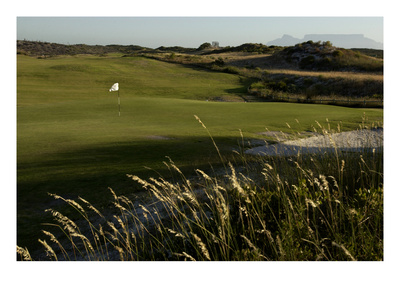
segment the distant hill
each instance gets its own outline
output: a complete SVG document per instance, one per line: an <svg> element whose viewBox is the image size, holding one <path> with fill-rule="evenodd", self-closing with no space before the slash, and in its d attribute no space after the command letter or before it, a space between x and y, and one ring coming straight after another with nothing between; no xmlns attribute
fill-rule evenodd
<svg viewBox="0 0 400 300"><path fill-rule="evenodd" d="M342 71L383 72L383 60L381 59L375 58L366 53L365 49L362 49L354 51L349 49L339 48L334 46L329 42L313 42L310 40L306 42L299 43L294 46L286 47L274 56L283 58L286 61L302 69L324 71ZM381 50L369 50L377 52Z"/></svg>
<svg viewBox="0 0 400 300"><path fill-rule="evenodd" d="M247 52L268 53L273 53L281 49L282 47L271 46L269 47L262 44L250 43L246 43L236 47L231 47L229 46L221 48L209 47L190 48L180 47L181 46L166 47L162 46L156 49L147 48L135 45L105 45L89 45L83 44L67 45L55 43L21 40L17 40L17 53L22 54L36 56L74 55L81 54L87 54L104 55L108 53L118 52L128 55L136 53L150 53L167 52L186 53L191 54L195 53L204 55L207 54L215 54L227 52Z"/></svg>
<svg viewBox="0 0 400 300"><path fill-rule="evenodd" d="M99 45L89 45L83 44L67 45L55 43L21 40L17 40L17 54L23 54L37 56L69 55L86 54L104 55L104 54L116 52L125 53L131 53L137 51L145 51L150 49L135 45L122 46L124 45L109 45L105 46Z"/></svg>
<svg viewBox="0 0 400 300"><path fill-rule="evenodd" d="M305 35L302 39L296 38L286 34L279 38L274 40L267 43L270 47L271 45L282 46L291 46L308 41L312 41L316 42L319 41L323 42L326 41L330 41L333 45L337 47L348 48L358 48L379 49L383 49L383 44L366 37L362 34L309 34Z"/></svg>

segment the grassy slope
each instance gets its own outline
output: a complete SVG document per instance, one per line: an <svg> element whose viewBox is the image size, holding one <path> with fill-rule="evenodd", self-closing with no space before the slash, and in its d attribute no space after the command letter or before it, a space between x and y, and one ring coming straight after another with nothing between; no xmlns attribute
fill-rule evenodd
<svg viewBox="0 0 400 300"><path fill-rule="evenodd" d="M289 122L297 130L310 130L310 125L316 120L323 123L327 117L332 122L342 121L345 129L356 128L364 110L328 106L276 103L221 103L189 100L200 100L232 93L244 93L246 88L239 76L205 71L141 58L122 58L114 56L103 58L91 56L61 57L42 60L19 55L17 75L17 133L18 207L19 235L19 243L36 230L35 226L31 226L32 233L25 226L30 225L31 217L49 206L51 198L45 193L49 192L72 197L79 195L95 203L103 202L110 197L107 187L111 186L121 193L132 191L133 185L124 174L153 175L144 166L158 170L165 169L162 162L167 154L181 167L188 170L217 162L217 154L204 130L194 118L194 114L198 115L206 125L223 151L230 152L237 143L240 128L246 137L256 137L256 133L267 129L289 131L284 122ZM108 89L115 81L120 83L121 108L122 115L118 118L117 93L109 93ZM382 110L367 110L370 119L382 119ZM169 140L153 139L148 136L169 136ZM300 125L296 124L295 119L300 120Z"/></svg>

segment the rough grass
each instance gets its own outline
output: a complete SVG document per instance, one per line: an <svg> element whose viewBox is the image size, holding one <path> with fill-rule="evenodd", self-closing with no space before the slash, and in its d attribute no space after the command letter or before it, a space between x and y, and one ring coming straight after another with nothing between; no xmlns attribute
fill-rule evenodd
<svg viewBox="0 0 400 300"><path fill-rule="evenodd" d="M340 78L359 81L368 80L373 80L383 82L383 75L381 74L370 73L350 72L346 72L330 71L332 72L324 71L307 71L303 70L283 69L272 69L267 72L271 74L277 74L294 75L306 77L318 77L322 76L324 78L331 78L335 79Z"/></svg>

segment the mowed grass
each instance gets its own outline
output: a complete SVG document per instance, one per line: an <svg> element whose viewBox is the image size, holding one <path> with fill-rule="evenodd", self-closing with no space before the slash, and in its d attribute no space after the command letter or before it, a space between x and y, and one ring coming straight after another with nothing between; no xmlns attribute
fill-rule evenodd
<svg viewBox="0 0 400 300"><path fill-rule="evenodd" d="M102 208L106 208L111 197L108 187L127 195L138 187L125 175L156 176L156 172L167 174L168 169L163 163L168 155L183 171L219 164L218 155L207 133L193 116L197 115L204 122L223 154L229 154L239 143L241 130L246 138L261 138L257 133L267 130L300 131L311 130L316 121L323 123L328 119L333 124L341 122L342 131L359 127L364 112L370 121L382 121L383 110L375 109L364 110L331 106L282 103L228 103L205 101L210 98L229 95L239 95L246 92L249 81L236 75L213 72L136 57L111 56L107 57L85 56L39 59L18 55L17 66L17 124L18 246L30 245L37 238L38 224L45 221L43 210L58 203L46 193L54 193L67 197L81 196ZM121 117L118 116L117 93L107 91L115 81L120 83Z"/></svg>

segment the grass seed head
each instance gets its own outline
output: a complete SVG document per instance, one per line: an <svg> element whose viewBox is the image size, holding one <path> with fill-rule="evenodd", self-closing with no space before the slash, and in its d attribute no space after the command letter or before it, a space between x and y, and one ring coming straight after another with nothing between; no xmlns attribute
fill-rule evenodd
<svg viewBox="0 0 400 300"><path fill-rule="evenodd" d="M19 246L16 246L17 250L17 254L19 254L23 260L28 261L32 261L32 259L30 254L27 248L23 248Z"/></svg>
<svg viewBox="0 0 400 300"><path fill-rule="evenodd" d="M201 124L204 129L208 129L207 128L197 115L194 115L194 116L199 123Z"/></svg>
<svg viewBox="0 0 400 300"><path fill-rule="evenodd" d="M195 239L197 243L197 244L201 250L202 254L204 255L207 260L211 260L210 256L205 244L202 241L200 237L199 237L194 233L192 233L192 235Z"/></svg>
<svg viewBox="0 0 400 300"><path fill-rule="evenodd" d="M78 226L71 220L70 219L59 212L52 209L46 209L45 212L50 212L56 219L62 226L63 224L64 229L68 231L69 233L73 233L77 232L78 228Z"/></svg>
<svg viewBox="0 0 400 300"><path fill-rule="evenodd" d="M57 259L58 261L56 253L54 251L51 246L49 246L45 240L39 240L41 239L37 240L45 247L46 253L49 257L54 257L56 261Z"/></svg>
<svg viewBox="0 0 400 300"><path fill-rule="evenodd" d="M182 252L183 256L190 259L192 261L196 261L196 259L195 259L191 256L185 252Z"/></svg>

